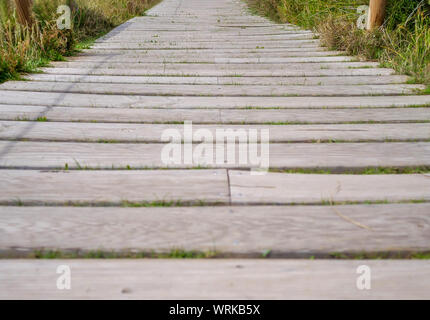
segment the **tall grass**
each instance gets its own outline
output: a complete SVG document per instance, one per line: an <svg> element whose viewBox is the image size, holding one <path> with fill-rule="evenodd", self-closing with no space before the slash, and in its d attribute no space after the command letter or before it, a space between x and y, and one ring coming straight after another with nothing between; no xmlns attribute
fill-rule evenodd
<svg viewBox="0 0 430 320"><path fill-rule="evenodd" d="M13 0L0 0L0 82L19 77L20 73L33 71L38 67L45 65L51 60L62 60L64 56L72 54L79 45L104 34L116 26L135 16L143 15L146 10L161 0L33 0L33 16L35 23L31 28L18 24ZM70 5L73 9L71 30L58 30L56 23L58 17L57 7L63 4Z"/></svg>
<svg viewBox="0 0 430 320"><path fill-rule="evenodd" d="M364 4L368 4L370 0L245 0L250 4L250 8L256 12L263 14L278 22L288 22L318 31L324 44L332 49L345 50L349 53L369 59L379 60L384 65L395 69L400 72L413 76L415 81L430 85L430 2L426 0L404 0L388 1L386 17L384 24L381 28L371 32L358 29L356 23L358 16L357 7Z"/></svg>

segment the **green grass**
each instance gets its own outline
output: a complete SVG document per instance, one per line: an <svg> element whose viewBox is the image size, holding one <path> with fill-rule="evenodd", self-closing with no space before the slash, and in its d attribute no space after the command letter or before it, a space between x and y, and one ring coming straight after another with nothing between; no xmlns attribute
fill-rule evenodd
<svg viewBox="0 0 430 320"><path fill-rule="evenodd" d="M407 251L403 252L401 251L394 251L392 252L378 252L372 253L368 252L350 253L342 253L334 252L329 254L329 258L333 259L342 260L379 260L394 259L417 260L430 260L430 252L411 252Z"/></svg>
<svg viewBox="0 0 430 320"><path fill-rule="evenodd" d="M19 73L35 72L37 68L47 66L50 61L63 61L65 56L70 56L83 49L89 48L97 38L105 34L115 27L133 17L143 15L147 9L161 0L47 0L34 0L33 10L34 26L30 28L21 25L17 22L13 0L0 0L0 82L19 79ZM71 30L59 30L56 25L57 13L57 7L62 4L68 4L72 2L76 3L73 13Z"/></svg>
<svg viewBox="0 0 430 320"><path fill-rule="evenodd" d="M145 207L181 207L185 205L183 202L179 201L161 201L145 202L147 201L142 202L138 202L122 201L121 206L124 207L138 208Z"/></svg>
<svg viewBox="0 0 430 320"><path fill-rule="evenodd" d="M149 252L120 252L100 250L84 251L74 250L76 251L46 250L36 250L27 255L26 258L37 259L155 259L191 259L214 258L218 253L214 251L207 251L203 252L199 251L189 251L181 249L173 249L168 252L163 253Z"/></svg>
<svg viewBox="0 0 430 320"><path fill-rule="evenodd" d="M0 259L20 258L29 259L49 260L56 259L203 259L226 258L278 259L281 258L287 259L291 258L298 259L308 259L313 260L322 259L345 260L382 260L393 259L416 260L430 260L430 252L426 251L421 252L407 251L366 252L340 252L292 254L275 252L271 250L266 250L260 254L256 253L244 254L237 254L213 250L201 251L176 248L166 252L144 251L132 251L92 250L35 250L28 253L15 251L2 253Z"/></svg>
<svg viewBox="0 0 430 320"><path fill-rule="evenodd" d="M386 19L383 27L371 32L357 29L356 22L359 16L357 9L359 5L368 4L370 0L245 0L250 6L251 12L266 16L275 21L283 23L287 22L296 24L304 28L316 30L320 35L323 44L333 50L344 50L353 55L372 60L379 60L383 66L393 68L400 73L407 74L413 77L416 83L425 83L429 88L425 92L430 93L430 2L423 2L419 0L406 0L388 1Z"/></svg>
<svg viewBox="0 0 430 320"><path fill-rule="evenodd" d="M272 172L276 172L294 174L337 174L335 173L358 175L370 175L393 174L426 174L430 173L430 167L424 166L420 166L418 167L369 167L365 168L345 169L341 168L337 169L325 169L317 168L305 169L301 168L281 170L272 168L268 171Z"/></svg>
<svg viewBox="0 0 430 320"><path fill-rule="evenodd" d="M73 201L57 202L54 203L41 201L35 201L25 202L20 199L16 199L12 201L1 201L0 205L7 206L16 206L33 207L37 206L50 207L54 206L75 207L95 207L102 208L115 207L134 208L181 207L216 207L214 206L224 207L230 205L228 202L186 201L182 201L178 200L174 201L166 201L162 200L158 201L123 201L119 203L113 202L77 202ZM326 206L338 206L342 205L346 206L353 205L375 205L398 204L418 204L429 203L429 200L425 199L408 199L396 201L392 201L384 199L376 200L348 201L334 201L331 199L322 199L310 203L306 202L288 202L281 205L286 207L293 206L311 206L315 205ZM267 203L266 205L279 205L276 203ZM256 203L257 206L261 204ZM239 203L238 206L242 206Z"/></svg>

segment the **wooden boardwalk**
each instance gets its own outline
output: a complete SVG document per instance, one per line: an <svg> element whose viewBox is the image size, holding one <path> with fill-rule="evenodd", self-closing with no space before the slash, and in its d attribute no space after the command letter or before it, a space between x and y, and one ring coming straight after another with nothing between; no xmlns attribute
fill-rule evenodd
<svg viewBox="0 0 430 320"><path fill-rule="evenodd" d="M231 257L260 257L265 252L277 258L326 257L333 254L430 252L430 95L420 95L421 85L408 84L408 78L378 65L323 48L312 33L289 24L279 25L250 14L240 0L165 0L148 12L147 16L134 18L98 40L92 47L66 62L53 62L43 73L27 75L29 81L11 81L0 85L0 253L3 257L27 255L35 250L169 252L170 250L215 251ZM193 261L103 262L104 276L117 277L123 271L147 266L149 273L160 268L189 271L175 274L171 287L158 272L152 283L146 275L130 297L174 298L182 277L190 277L191 284L182 298L428 298L430 292L429 264L424 261L373 262L377 271L376 289L369 295L360 295L355 286L345 287L346 282L354 284L356 263L338 261ZM162 161L163 131L183 128L183 121L193 121L193 131L201 129L215 135L216 130L267 130L270 133L270 171L264 175L250 175L251 164L222 162L205 164L199 161L167 165ZM40 289L22 284L27 280L14 274L15 270L50 278L44 267L52 268L48 262L0 260L0 297L58 297L39 281ZM92 284L95 289L90 295L84 286L65 297L117 297L122 294L118 283L100 287L101 275ZM85 261L71 262L85 280L85 272L93 273L101 262ZM309 291L306 278L314 272L324 278L335 277ZM297 277L286 293L281 281ZM233 289L226 284L250 278ZM201 292L200 286L214 286L214 292ZM229 271L233 265L247 264L245 269ZM403 174L383 174L394 167ZM201 274L207 271L207 282L199 283ZM326 285L332 296L317 290ZM157 289L141 290L161 281ZM267 284L267 294L256 292ZM202 141L193 137L194 148ZM284 270L302 270L299 275ZM343 276L351 271L352 281ZM419 284L412 275L421 275ZM375 174L366 174L371 167Z"/></svg>

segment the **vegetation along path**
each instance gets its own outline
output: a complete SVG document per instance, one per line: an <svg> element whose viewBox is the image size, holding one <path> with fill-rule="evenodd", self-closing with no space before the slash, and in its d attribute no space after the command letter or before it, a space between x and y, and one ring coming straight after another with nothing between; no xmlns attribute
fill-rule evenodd
<svg viewBox="0 0 430 320"><path fill-rule="evenodd" d="M96 252L167 254L173 250L179 255L212 256L243 258L273 257L284 258L395 256L414 256L430 251L430 95L419 94L424 86L408 83L408 78L373 62L365 62L322 47L313 33L289 24L277 24L250 14L244 3L236 0L165 0L141 17L134 18L98 40L92 47L65 62L55 62L42 73L27 75L27 81L10 81L0 85L0 240L2 257L34 255L35 250L59 250L53 257ZM375 268L376 289L365 296L355 289L355 262L339 261L270 260L211 260L197 261L153 260L102 262L84 260L70 263L78 268L74 291L63 297L116 297L131 291L134 297L185 297L261 297L263 285L266 297L330 297L330 293L317 291L326 283L343 289L335 292L342 297L392 297L399 292L406 297L429 297L429 260L387 261L366 261ZM209 165L183 162L168 166L161 159L166 129L183 130L183 121L192 121L195 130L206 129L213 133L218 129L268 129L270 133L269 173L252 176L249 164L231 164L223 161ZM3 260L0 264L0 286L9 288L8 295L32 293L51 298L55 293L42 280L51 277L43 267L51 262ZM118 282L92 290L101 274ZM139 269L139 281L133 282L128 276ZM309 280L313 273L316 286L304 286ZM27 282L22 275L38 276ZM120 291L125 282L130 289Z"/></svg>

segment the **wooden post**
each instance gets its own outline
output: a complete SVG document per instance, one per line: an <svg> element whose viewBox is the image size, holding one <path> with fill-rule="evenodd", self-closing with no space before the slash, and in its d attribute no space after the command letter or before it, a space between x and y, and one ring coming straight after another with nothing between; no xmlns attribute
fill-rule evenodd
<svg viewBox="0 0 430 320"><path fill-rule="evenodd" d="M31 26L33 23L32 15L31 14L32 0L15 0L16 10L18 18L20 24L25 25Z"/></svg>
<svg viewBox="0 0 430 320"><path fill-rule="evenodd" d="M379 27L383 24L385 16L385 11L387 0L370 0L369 12L368 17L367 30L372 30Z"/></svg>
<svg viewBox="0 0 430 320"><path fill-rule="evenodd" d="M77 5L75 1L76 0L68 0L67 4L70 8L72 12L76 11L77 9Z"/></svg>

